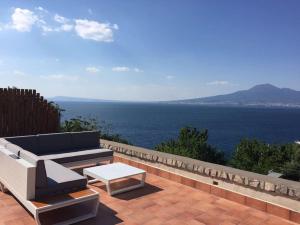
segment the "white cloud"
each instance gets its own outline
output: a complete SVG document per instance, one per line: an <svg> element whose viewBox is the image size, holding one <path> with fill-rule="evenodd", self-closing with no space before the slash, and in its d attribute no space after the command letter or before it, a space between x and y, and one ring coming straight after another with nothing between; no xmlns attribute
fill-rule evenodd
<svg viewBox="0 0 300 225"><path fill-rule="evenodd" d="M72 81L76 81L80 78L77 76L73 76L61 74L54 74L50 75L46 75L40 76L40 78L48 80L59 80Z"/></svg>
<svg viewBox="0 0 300 225"><path fill-rule="evenodd" d="M68 32L73 30L73 25L68 24L64 24L59 27L52 27L45 25L40 26L43 31L43 33L41 34L46 35L46 33L53 32L62 32L60 31Z"/></svg>
<svg viewBox="0 0 300 225"><path fill-rule="evenodd" d="M33 9L33 11L29 10L30 9L15 8L11 16L11 20L8 24L0 25L0 31L7 28L14 29L20 32L30 32L33 27L34 26L38 28L41 32L43 36L50 32L69 32L74 30L77 35L82 38L96 41L101 42L113 42L114 31L119 29L118 24L103 23L96 21L84 19L78 19L72 20L56 13L57 14L52 14L42 7L38 6ZM91 9L88 11L92 13Z"/></svg>
<svg viewBox="0 0 300 225"><path fill-rule="evenodd" d="M118 67L114 67L113 66L112 71L117 72L127 72L132 71L136 73L143 73L144 71L138 68L131 68L124 66L116 66Z"/></svg>
<svg viewBox="0 0 300 225"><path fill-rule="evenodd" d="M55 30L53 28L46 25L42 25L40 26L44 33L43 34L47 32L52 32Z"/></svg>
<svg viewBox="0 0 300 225"><path fill-rule="evenodd" d="M13 73L14 75L21 76L25 76L25 73L22 71L18 70L14 70Z"/></svg>
<svg viewBox="0 0 300 225"><path fill-rule="evenodd" d="M112 71L117 72L129 72L130 70L130 68L128 67L122 66L118 66L120 67L114 67L113 66Z"/></svg>
<svg viewBox="0 0 300 225"><path fill-rule="evenodd" d="M84 39L88 39L101 42L112 42L113 40L113 30L116 30L116 26L112 26L108 23L102 23L95 21L84 19L76 19L75 22L75 30L78 36L79 36Z"/></svg>
<svg viewBox="0 0 300 225"><path fill-rule="evenodd" d="M117 24L113 24L113 28L116 30L119 30L119 26Z"/></svg>
<svg viewBox="0 0 300 225"><path fill-rule="evenodd" d="M72 30L73 29L73 25L69 24L63 24L60 28L61 31L66 31L67 32Z"/></svg>
<svg viewBox="0 0 300 225"><path fill-rule="evenodd" d="M91 67L86 67L86 69L85 70L90 73L98 73L100 70L98 68L90 66Z"/></svg>
<svg viewBox="0 0 300 225"><path fill-rule="evenodd" d="M167 75L169 76L166 76L166 79L170 80L175 78L175 77L171 75Z"/></svg>
<svg viewBox="0 0 300 225"><path fill-rule="evenodd" d="M12 20L11 25L10 27L20 32L27 32L31 31L32 27L38 20L37 14L36 16L35 13L27 9L16 8L13 13L11 17Z"/></svg>
<svg viewBox="0 0 300 225"><path fill-rule="evenodd" d="M48 13L48 11L42 7L40 6L36 7L35 6L35 10L42 11L40 12Z"/></svg>
<svg viewBox="0 0 300 225"><path fill-rule="evenodd" d="M206 83L206 85L223 86L226 85L230 85L230 82L228 81L217 80L215 81L214 81Z"/></svg>
<svg viewBox="0 0 300 225"><path fill-rule="evenodd" d="M133 71L137 73L143 73L144 71L138 68L134 68Z"/></svg>
<svg viewBox="0 0 300 225"><path fill-rule="evenodd" d="M56 22L61 24L60 26L56 26L52 27L48 25L47 24L47 23L42 20L42 24L41 22L40 27L42 29L43 33L43 35L46 35L46 33L51 32L67 32L72 31L74 26L73 25L68 23L70 20L64 17L57 14L55 14L53 18ZM41 21L40 19L39 23Z"/></svg>
<svg viewBox="0 0 300 225"><path fill-rule="evenodd" d="M54 18L55 21L59 23L64 24L69 22L69 19L66 18L57 14L55 14L53 18Z"/></svg>

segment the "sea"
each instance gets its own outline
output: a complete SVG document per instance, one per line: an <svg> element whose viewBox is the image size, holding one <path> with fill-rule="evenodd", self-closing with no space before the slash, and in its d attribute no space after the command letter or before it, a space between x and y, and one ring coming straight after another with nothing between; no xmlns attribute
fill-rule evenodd
<svg viewBox="0 0 300 225"><path fill-rule="evenodd" d="M183 104L147 103L104 102L59 102L60 107L65 110L62 114L62 121L80 116L85 118L96 119L100 125L110 130L111 133L117 133L134 145L152 149L160 143L168 140L177 138L180 128L187 126L195 127L199 129L208 129L209 135L208 143L226 152L226 155L230 155L242 138L248 138L250 139L255 138L268 143L274 143L279 144L293 142L300 139L300 108L277 108L255 107L238 107L191 105Z"/></svg>

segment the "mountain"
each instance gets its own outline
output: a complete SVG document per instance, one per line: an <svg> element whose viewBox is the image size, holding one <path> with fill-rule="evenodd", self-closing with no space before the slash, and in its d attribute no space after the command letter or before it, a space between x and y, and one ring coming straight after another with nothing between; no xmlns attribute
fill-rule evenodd
<svg viewBox="0 0 300 225"><path fill-rule="evenodd" d="M287 106L300 107L300 91L296 91L288 88L279 88L273 85L269 84L260 84L262 85L257 85L247 90L238 91L230 94L220 95L209 97L191 99L181 100L172 101L172 103L195 104L220 105L242 105L249 106L253 105L262 106Z"/></svg>
<svg viewBox="0 0 300 225"><path fill-rule="evenodd" d="M227 105L250 106L273 106L296 107L300 107L300 91L296 91L288 88L279 88L273 85L269 84L260 84L262 85L257 85L247 90L238 91L230 94L220 95L209 97L189 99L169 101L163 103L188 104L216 105ZM57 97L48 98L48 101L61 102L121 102L118 101L85 98L62 96L55 96Z"/></svg>
<svg viewBox="0 0 300 225"><path fill-rule="evenodd" d="M47 98L48 101L59 102L111 102L113 101L98 99L82 98L76 97L60 96L57 96L53 97Z"/></svg>

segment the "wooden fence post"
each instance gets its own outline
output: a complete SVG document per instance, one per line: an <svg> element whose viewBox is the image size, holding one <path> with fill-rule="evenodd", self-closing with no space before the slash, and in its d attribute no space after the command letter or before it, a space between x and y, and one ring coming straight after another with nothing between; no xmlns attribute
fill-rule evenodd
<svg viewBox="0 0 300 225"><path fill-rule="evenodd" d="M4 88L0 88L0 137L14 136L35 134L42 133L53 133L59 131L59 113L57 109L46 101L36 90L26 89Z"/></svg>

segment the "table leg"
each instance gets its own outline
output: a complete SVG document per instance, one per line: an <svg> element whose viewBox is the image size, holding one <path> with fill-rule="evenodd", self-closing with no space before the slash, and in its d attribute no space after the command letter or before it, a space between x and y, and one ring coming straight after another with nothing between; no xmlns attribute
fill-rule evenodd
<svg viewBox="0 0 300 225"><path fill-rule="evenodd" d="M106 188L109 195L112 195L112 192L110 186L110 181L106 181Z"/></svg>
<svg viewBox="0 0 300 225"><path fill-rule="evenodd" d="M143 173L142 176L141 182L141 186L144 186L146 177L146 173Z"/></svg>
<svg viewBox="0 0 300 225"><path fill-rule="evenodd" d="M109 187L110 185L108 182L107 189L108 191L109 189L109 194L112 195L118 194L133 190L144 186L145 185L146 173L143 173L139 184L134 185L127 187L116 190L111 191Z"/></svg>
<svg viewBox="0 0 300 225"><path fill-rule="evenodd" d="M84 173L83 174L86 178L88 182L88 184L92 184L98 182L100 181L97 179L93 179L89 180L88 177L88 175Z"/></svg>

